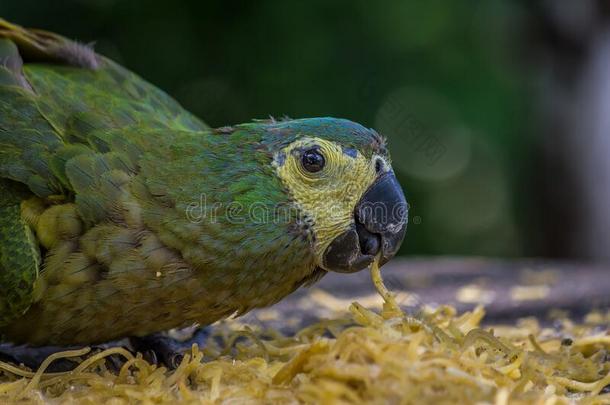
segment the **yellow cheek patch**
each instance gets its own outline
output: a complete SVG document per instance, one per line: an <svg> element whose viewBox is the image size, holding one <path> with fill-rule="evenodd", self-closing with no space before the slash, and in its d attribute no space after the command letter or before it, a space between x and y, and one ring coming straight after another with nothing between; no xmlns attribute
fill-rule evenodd
<svg viewBox="0 0 610 405"><path fill-rule="evenodd" d="M297 141L283 149L276 157L276 168L278 175L300 209L314 221L313 230L316 239L315 246L315 252L320 264L325 250L334 239L352 226L355 206L376 178L374 159L372 161L356 151L351 150L346 154L340 145L318 138L306 138ZM317 173L310 173L303 167L301 159L302 152L311 148L317 148L324 157L326 162L325 167Z"/></svg>

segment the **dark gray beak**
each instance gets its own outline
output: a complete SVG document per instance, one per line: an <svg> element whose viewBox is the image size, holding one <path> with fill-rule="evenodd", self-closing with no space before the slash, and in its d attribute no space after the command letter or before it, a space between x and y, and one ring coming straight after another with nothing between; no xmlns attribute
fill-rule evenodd
<svg viewBox="0 0 610 405"><path fill-rule="evenodd" d="M361 270L369 266L377 255L381 253L380 265L382 265L389 261L398 251L406 233L408 218L408 206L402 189L393 172L388 172L379 177L364 195L356 207L354 215L355 223L352 228L340 235L329 245L324 254L324 261L323 266L326 270L347 273Z"/></svg>

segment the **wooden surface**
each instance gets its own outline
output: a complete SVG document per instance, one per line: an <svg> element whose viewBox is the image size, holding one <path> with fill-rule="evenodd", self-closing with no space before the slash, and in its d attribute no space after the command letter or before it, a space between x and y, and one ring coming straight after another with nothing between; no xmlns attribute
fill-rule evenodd
<svg viewBox="0 0 610 405"><path fill-rule="evenodd" d="M382 268L383 278L388 288L399 293L398 302L408 311L416 312L421 305L451 304L461 311L468 310L480 303L485 305L487 323L512 323L519 318L535 316L543 322L552 320L553 311L564 310L577 321L592 310L607 311L610 307L610 266L528 259L516 260L500 260L477 258L442 258L432 259L423 258L419 259L396 259ZM258 322L286 330L286 320L290 320L288 330L297 324L306 325L318 319L332 316L334 307L348 307L351 301L375 304L375 294L368 270L353 274L329 274L313 287L301 289L268 310L254 311L246 316L247 322Z"/></svg>

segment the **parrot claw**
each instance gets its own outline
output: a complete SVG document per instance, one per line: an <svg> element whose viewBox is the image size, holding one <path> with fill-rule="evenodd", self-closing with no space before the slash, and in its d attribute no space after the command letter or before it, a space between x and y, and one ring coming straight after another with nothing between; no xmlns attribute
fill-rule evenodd
<svg viewBox="0 0 610 405"><path fill-rule="evenodd" d="M183 354L180 353L180 349L172 338L159 333L141 337L133 337L129 338L130 344L134 351L142 354L144 359L153 364L162 364L171 369L177 368L183 359Z"/></svg>

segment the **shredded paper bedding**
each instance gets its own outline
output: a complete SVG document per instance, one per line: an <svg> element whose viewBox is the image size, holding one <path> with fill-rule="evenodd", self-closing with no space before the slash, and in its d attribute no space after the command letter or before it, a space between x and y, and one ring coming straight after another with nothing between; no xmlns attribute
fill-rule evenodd
<svg viewBox="0 0 610 405"><path fill-rule="evenodd" d="M404 312L384 285L377 264L371 267L372 281L385 302L381 311L374 311L354 302L345 316L319 322L287 337L275 330L264 330L226 322L216 327L203 348L194 344L175 371L154 365L118 346L93 354L89 348L56 353L48 357L37 371L0 361L0 403L54 403L117 404L135 402L146 403L317 403L328 404L343 403L452 404L457 403L526 404L610 404L610 337L607 327L610 315L602 313L591 314L582 324L574 324L566 318L559 328L542 328L535 319L524 320L515 326L481 327L484 314L483 306L462 314L448 306L424 310L414 317ZM71 358L77 365L72 371L59 373L47 372L47 367L59 358ZM109 367L109 356L121 359L119 371Z"/></svg>

